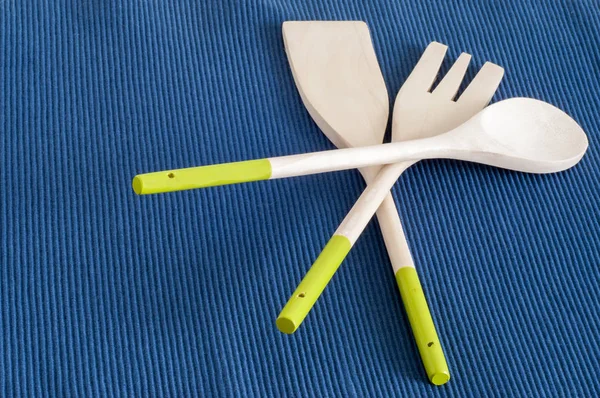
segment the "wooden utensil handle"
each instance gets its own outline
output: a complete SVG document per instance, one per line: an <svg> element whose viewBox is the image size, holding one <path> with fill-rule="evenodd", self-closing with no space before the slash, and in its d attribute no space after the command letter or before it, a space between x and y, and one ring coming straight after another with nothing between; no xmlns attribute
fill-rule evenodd
<svg viewBox="0 0 600 398"><path fill-rule="evenodd" d="M355 204L287 303L277 320L278 329L286 333L293 333L304 319L376 211L390 257L409 319L426 371L432 383L439 385L443 384L449 380L449 372L445 357L434 326L424 294L414 267L398 213L390 191L396 180L412 162L385 166L381 168L361 169L362 174L369 183L367 188Z"/></svg>
<svg viewBox="0 0 600 398"><path fill-rule="evenodd" d="M350 148L309 153L238 162L163 171L138 175L134 177L132 185L134 190L137 194L147 194L167 192L270 179L283 178L393 163L405 160L441 157L452 157L451 145L457 141L448 141L449 145L445 145L443 140L440 135L434 139L430 138L401 143L391 143L358 148Z"/></svg>
<svg viewBox="0 0 600 398"><path fill-rule="evenodd" d="M268 159L254 160L220 164L156 172L138 175L134 177L132 184L134 192L139 195L169 192L224 185L246 182L265 180L270 179L272 171L271 164Z"/></svg>
<svg viewBox="0 0 600 398"><path fill-rule="evenodd" d="M345 236L334 235L323 250L288 301L275 322L279 330L285 333L290 334L294 332L300 325L311 309L350 250L351 246L350 241Z"/></svg>
<svg viewBox="0 0 600 398"><path fill-rule="evenodd" d="M438 337L437 333L416 269L412 267L404 267L399 269L395 276L409 320L422 360L430 381L436 385L444 385L450 378L449 370L441 344Z"/></svg>
<svg viewBox="0 0 600 398"><path fill-rule="evenodd" d="M445 384L450 378L449 368L433 322L431 314L412 259L395 203L391 194L388 194L377 211L377 216L399 289L415 340L421 356L423 365L430 380L433 384L440 385Z"/></svg>
<svg viewBox="0 0 600 398"><path fill-rule="evenodd" d="M430 380L433 384L440 385L445 384L450 378L449 370L444 353L437 334L427 302L416 271L397 208L392 195L388 193L377 210L377 217L394 272L415 340L421 356L423 364ZM383 190L387 189L391 181L395 181L405 170L413 164L412 162L388 165L380 169L381 177L368 172L363 172L363 175L370 186L380 185Z"/></svg>

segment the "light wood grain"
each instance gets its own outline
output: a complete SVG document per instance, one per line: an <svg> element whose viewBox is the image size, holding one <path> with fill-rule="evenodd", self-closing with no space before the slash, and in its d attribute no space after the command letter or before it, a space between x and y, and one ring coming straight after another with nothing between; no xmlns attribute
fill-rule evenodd
<svg viewBox="0 0 600 398"><path fill-rule="evenodd" d="M389 111L389 100L387 91L371 41L369 30L366 24L360 21L288 21L283 23L282 30L287 55L295 82L304 104L317 125L338 148L358 147L382 143L388 119Z"/></svg>
<svg viewBox="0 0 600 398"><path fill-rule="evenodd" d="M432 93L431 88L446 54L447 46L433 41L427 48L410 75L399 91L394 106L392 129L392 141L397 142L434 136L450 130L465 122L485 107L491 99L503 76L504 70L497 65L487 62L467 89L468 99L464 101L462 96L458 102L454 100L467 69L471 56L465 53L461 54L452 67ZM370 183L368 188L355 204L335 233L356 239L358 238L372 217L386 190L390 189L405 170L415 162L413 161L384 166L378 177ZM395 273L405 264L393 264Z"/></svg>
<svg viewBox="0 0 600 398"><path fill-rule="evenodd" d="M455 129L435 137L357 148L350 148L279 157L269 159L272 166L272 179L351 169L369 166L396 163L409 160L430 159L453 159L474 162L516 171L542 174L563 171L572 167L580 161L588 147L588 140L586 134L572 118L558 108L544 102L528 98L514 98L496 103L486 108L468 121Z"/></svg>

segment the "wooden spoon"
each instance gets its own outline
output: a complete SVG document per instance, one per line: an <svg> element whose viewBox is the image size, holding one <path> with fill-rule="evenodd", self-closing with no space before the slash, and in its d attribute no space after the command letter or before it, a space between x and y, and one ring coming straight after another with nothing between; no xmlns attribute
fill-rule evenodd
<svg viewBox="0 0 600 398"><path fill-rule="evenodd" d="M140 174L134 177L132 185L136 194L151 194L262 180L290 177L394 163L411 160L443 158L469 161L517 171L542 174L563 171L575 166L584 155L588 147L588 139L582 128L568 115L559 109L545 102L528 98L511 98L489 106L465 123L446 133L429 138L356 148L341 149L262 159Z"/></svg>

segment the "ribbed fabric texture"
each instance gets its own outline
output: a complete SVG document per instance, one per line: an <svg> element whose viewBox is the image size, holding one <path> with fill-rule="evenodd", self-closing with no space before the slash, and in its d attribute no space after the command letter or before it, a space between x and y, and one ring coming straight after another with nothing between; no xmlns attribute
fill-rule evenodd
<svg viewBox="0 0 600 398"><path fill-rule="evenodd" d="M500 396L599 397L600 263L599 203L600 5L597 0L569 1L438 2L426 0L182 1L57 1L1 0L0 5L0 397L35 396L297 396ZM283 20L362 19L368 23L392 99L428 43L434 40L450 45L445 71L463 50L475 55L467 82L487 59L504 66L506 76L494 100L526 95L553 103L572 115L589 134L590 148L580 165L560 174L535 176L453 161L425 161L410 169L393 189L453 377L442 389L427 383L376 221L369 226L299 331L290 337L277 331L274 318L365 186L358 172L351 171L137 198L130 187L133 175L142 172L329 149L333 147L312 122L297 93L284 52L281 30Z"/></svg>

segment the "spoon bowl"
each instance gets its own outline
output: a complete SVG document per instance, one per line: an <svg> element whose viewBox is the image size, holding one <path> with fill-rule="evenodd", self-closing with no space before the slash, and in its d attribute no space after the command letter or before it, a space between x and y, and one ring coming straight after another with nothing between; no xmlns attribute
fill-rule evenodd
<svg viewBox="0 0 600 398"><path fill-rule="evenodd" d="M565 112L545 102L528 98L516 98L502 101L488 107L466 123L445 135L450 139L459 138L466 146L467 152L463 159L518 171L534 173L550 173L566 170L579 162L588 148L588 139L582 128Z"/></svg>

